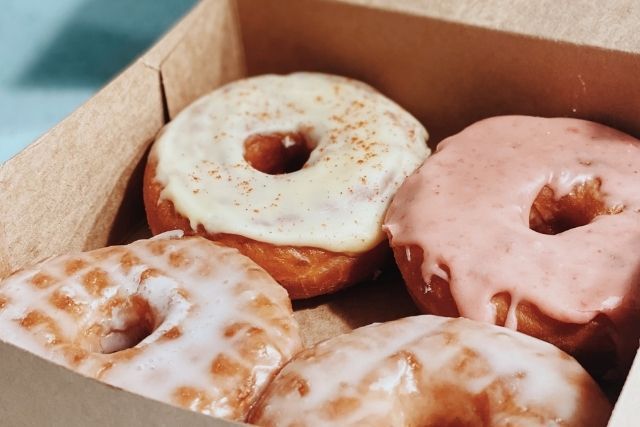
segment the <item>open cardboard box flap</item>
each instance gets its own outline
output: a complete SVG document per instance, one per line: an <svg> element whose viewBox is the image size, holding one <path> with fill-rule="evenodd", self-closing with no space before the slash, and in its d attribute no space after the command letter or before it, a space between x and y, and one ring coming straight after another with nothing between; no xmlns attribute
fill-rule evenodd
<svg viewBox="0 0 640 427"><path fill-rule="evenodd" d="M54 254L91 249L129 239L144 221L141 192L141 174L147 149L161 126L197 97L231 80L260 73L314 70L351 76L368 82L412 112L431 132L431 145L481 118L502 114L526 114L546 116L572 116L598 121L640 137L640 79L640 44L633 30L633 6L621 1L611 14L599 14L596 1L588 2L591 8L571 2L546 1L521 4L522 10L509 9L499 1L424 2L417 0L203 0L149 51L77 111L0 168L0 219L0 276ZM6 344L0 344L0 375L3 379L0 401L0 417L5 425L228 425L220 421L133 395L72 373ZM336 295L296 304L296 315L303 328L307 344L368 323L416 313L396 275L390 273L373 283L356 287ZM633 408L639 407L640 367L633 368L610 424L616 427L639 424ZM575 18L586 17L589 25L575 26ZM609 19L616 19L617 26L603 27Z"/></svg>

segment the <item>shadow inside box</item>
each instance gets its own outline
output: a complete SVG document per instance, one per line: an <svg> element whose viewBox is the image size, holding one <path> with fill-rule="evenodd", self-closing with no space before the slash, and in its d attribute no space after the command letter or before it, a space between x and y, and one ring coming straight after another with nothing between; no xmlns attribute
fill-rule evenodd
<svg viewBox="0 0 640 427"><path fill-rule="evenodd" d="M37 57L17 78L16 85L26 87L99 87L114 76L152 44L195 4L197 0L110 0L90 0L81 4L59 31L51 37L41 56Z"/></svg>
<svg viewBox="0 0 640 427"><path fill-rule="evenodd" d="M402 278L396 267L390 262L384 269L384 273L377 279L358 284L333 294L324 295L304 300L292 301L296 319L301 326L303 342L306 347L315 343L372 323L389 321L420 314L407 291Z"/></svg>

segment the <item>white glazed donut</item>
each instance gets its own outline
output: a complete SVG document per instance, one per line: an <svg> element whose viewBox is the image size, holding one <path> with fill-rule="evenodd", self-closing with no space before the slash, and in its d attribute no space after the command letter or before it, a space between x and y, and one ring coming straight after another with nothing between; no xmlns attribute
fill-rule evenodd
<svg viewBox="0 0 640 427"><path fill-rule="evenodd" d="M305 248L332 254L353 256L365 254L387 244L380 225L391 198L406 176L412 173L429 154L426 130L410 114L366 84L347 78L315 73L297 73L284 76L268 75L241 80L222 87L192 104L165 128L154 144L145 176L145 204L151 229L156 233L179 227L189 234L196 233L237 248L262 266L295 297L306 297L335 290L373 273L380 259L359 262L358 269L368 263L367 273L347 271L324 281L318 275L336 268L332 263L326 262L317 276L306 272L304 268L314 268L317 261ZM260 171L247 158L247 143L264 137L281 151L264 156L287 157L287 148L303 146L311 153L301 169L288 173ZM291 250L295 252L276 263L275 248ZM267 244L257 248L249 248L246 241ZM295 265L295 272L282 271ZM235 241L227 236L239 237Z"/></svg>
<svg viewBox="0 0 640 427"><path fill-rule="evenodd" d="M299 353L279 372L251 412L249 421L261 426L299 427L308 426L521 426L605 426L611 410L610 405L596 384L574 359L550 344L505 328L460 318L448 318L432 316L416 316L382 324L371 325L320 343Z"/></svg>
<svg viewBox="0 0 640 427"><path fill-rule="evenodd" d="M31 268L17 272L0 283L0 338L4 340L85 375L141 395L218 417L241 421L270 378L300 347L299 333L286 292L259 267L233 249L223 247L198 237L180 239L158 236L153 239L49 259Z"/></svg>

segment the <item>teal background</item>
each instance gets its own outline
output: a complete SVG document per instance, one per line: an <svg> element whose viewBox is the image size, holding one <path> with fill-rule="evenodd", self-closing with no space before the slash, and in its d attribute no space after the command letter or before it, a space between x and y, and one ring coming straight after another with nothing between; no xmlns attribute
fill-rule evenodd
<svg viewBox="0 0 640 427"><path fill-rule="evenodd" d="M175 22L192 7L196 0L1 0L0 5L0 164L14 155L76 108L156 41Z"/></svg>

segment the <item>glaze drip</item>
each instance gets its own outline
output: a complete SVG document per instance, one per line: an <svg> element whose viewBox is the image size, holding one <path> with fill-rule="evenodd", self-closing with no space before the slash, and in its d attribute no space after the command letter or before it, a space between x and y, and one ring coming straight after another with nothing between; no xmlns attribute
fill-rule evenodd
<svg viewBox="0 0 640 427"><path fill-rule="evenodd" d="M640 276L640 147L640 142L632 137L602 125L577 119L506 116L483 120L442 142L435 153L399 190L387 215L385 225L393 246L419 245L424 251L422 273L426 283L434 275L449 281L450 289L462 316L490 322L496 321L491 297L505 291L511 296L511 307L506 326L516 328L515 308L521 302L530 302L546 314L563 322L583 324L604 312L616 323L634 306ZM549 188L558 199L591 182L597 182L600 200L607 211L576 228L572 228L557 234L536 232L529 227L532 204L543 188ZM451 275L444 275L440 265L448 265Z"/></svg>
<svg viewBox="0 0 640 427"><path fill-rule="evenodd" d="M314 247L342 253L360 253L373 248L383 240L382 220L391 198L403 180L419 166L430 152L426 145L427 133L418 121L396 104L367 85L351 79L315 73L295 73L286 76L264 75L231 83L198 100L178 115L164 130L154 145L151 156L157 158L156 180L163 186L160 200L170 200L181 215L189 219L194 230L201 226L209 233L229 233L276 245ZM259 135L282 135L274 141L286 145L301 137L313 145L304 166L292 172L268 165L253 168L245 157L248 142Z"/></svg>

